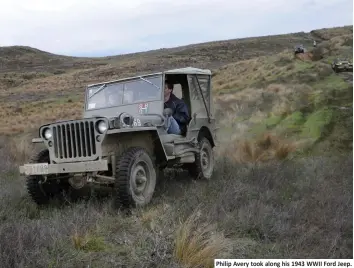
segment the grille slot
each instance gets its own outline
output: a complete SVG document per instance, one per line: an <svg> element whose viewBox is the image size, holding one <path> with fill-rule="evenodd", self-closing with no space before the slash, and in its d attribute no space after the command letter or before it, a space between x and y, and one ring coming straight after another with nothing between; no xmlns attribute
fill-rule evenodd
<svg viewBox="0 0 354 268"><path fill-rule="evenodd" d="M94 123L93 121L78 121L76 122L58 123L52 126L53 132L53 145L54 157L58 160L67 160L76 159L81 160L90 159L96 156L95 132Z"/></svg>

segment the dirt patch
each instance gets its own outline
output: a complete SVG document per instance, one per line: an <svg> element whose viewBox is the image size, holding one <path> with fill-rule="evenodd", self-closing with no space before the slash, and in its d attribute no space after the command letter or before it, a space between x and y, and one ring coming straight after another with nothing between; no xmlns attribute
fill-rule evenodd
<svg viewBox="0 0 354 268"><path fill-rule="evenodd" d="M306 52L304 53L300 53L295 55L295 58L298 59L302 60L303 61L312 61L313 59L313 54L310 52Z"/></svg>

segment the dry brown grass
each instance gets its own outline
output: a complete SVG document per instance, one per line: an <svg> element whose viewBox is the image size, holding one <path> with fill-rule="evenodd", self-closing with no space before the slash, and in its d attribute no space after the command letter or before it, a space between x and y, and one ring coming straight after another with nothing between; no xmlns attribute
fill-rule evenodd
<svg viewBox="0 0 354 268"><path fill-rule="evenodd" d="M320 60L326 57L347 57L352 58L353 42L353 34L351 33L352 34L348 34L340 36L336 36L332 38L322 42L315 48L312 50L314 60Z"/></svg>
<svg viewBox="0 0 354 268"><path fill-rule="evenodd" d="M0 260L3 267L144 267L171 268L194 267L212 267L212 258L352 258L352 169L353 160L350 154L340 158L332 157L319 157L276 162L249 167L232 162L227 159L217 159L216 169L213 179L208 182L195 184L185 173L167 177L159 181L154 200L151 205L142 211L136 211L129 216L124 216L118 211L111 211L109 200L102 201L93 198L88 202L69 205L60 208L53 206L40 209L33 204L25 192L22 178L6 173L0 181L0 241ZM267 147L268 140L261 141L260 146Z"/></svg>
<svg viewBox="0 0 354 268"><path fill-rule="evenodd" d="M19 104L9 103L2 106L0 110L0 133L4 134L23 133L33 129L37 129L40 125L58 120L69 119L78 119L82 117L83 105L82 101L72 102L70 100L58 101L54 100L52 101L48 101L28 103Z"/></svg>
<svg viewBox="0 0 354 268"><path fill-rule="evenodd" d="M248 139L242 139L233 141L221 152L233 161L239 163L256 163L265 162L273 160L283 160L287 158L292 153L296 151L297 147L296 143L285 140L274 135L267 132L257 139L252 140Z"/></svg>
<svg viewBox="0 0 354 268"><path fill-rule="evenodd" d="M311 31L311 33L320 38L326 40L328 40L334 37L339 36L351 34L353 33L353 26L346 26L342 27L338 27L328 28L319 29Z"/></svg>
<svg viewBox="0 0 354 268"><path fill-rule="evenodd" d="M6 147L8 152L12 157L14 163L23 163L26 161L28 161L33 154L35 150L35 146L31 141L33 137L34 132L30 132L25 134L16 136L11 139L8 139L8 143Z"/></svg>
<svg viewBox="0 0 354 268"><path fill-rule="evenodd" d="M105 249L105 245L104 240L100 237L90 232L84 233L86 234L81 234L76 230L74 234L71 237L73 245L73 246L76 250L80 250L93 252L102 251Z"/></svg>
<svg viewBox="0 0 354 268"><path fill-rule="evenodd" d="M216 94L224 94L229 93L233 94L248 88L259 88L266 87L270 84L288 83L292 80L296 79L296 83L303 81L303 83L309 83L300 77L298 79L295 75L300 71L306 70L311 74L315 73L314 70L307 70L312 66L307 62L312 61L312 56L311 52L303 54L299 54L294 57L293 51L288 49L276 54L267 56L263 56L258 58L232 63L224 66L217 71L213 79L213 88ZM312 63L313 66L316 63Z"/></svg>
<svg viewBox="0 0 354 268"><path fill-rule="evenodd" d="M213 79L213 88L216 93L226 89L242 89L247 86L252 82L260 78L269 76L274 68L271 63L267 63L268 58L266 56L253 59L247 60L229 64L222 67L215 75Z"/></svg>
<svg viewBox="0 0 354 268"><path fill-rule="evenodd" d="M214 267L214 258L222 258L230 252L232 251L232 244L230 240L224 237L223 233L219 233L214 225L207 223L201 223L199 219L201 211L196 210L179 228L176 235L174 255L177 260L186 267L191 268L210 268Z"/></svg>
<svg viewBox="0 0 354 268"><path fill-rule="evenodd" d="M309 96L313 90L311 87L305 84L285 84L273 83L265 87L257 88L247 88L241 91L233 93L220 95L215 97L216 107L222 107L223 113L229 113L230 117L224 116L220 117L222 125L229 125L230 120L245 116L254 117L254 119L262 120L270 115L277 115L281 116L290 114L295 111L303 109L308 105Z"/></svg>
<svg viewBox="0 0 354 268"><path fill-rule="evenodd" d="M30 160L34 153L43 148L43 145L33 144L31 141L33 137L37 135L37 131L30 131L26 133L14 136L0 136L0 174L4 171L13 169L13 168L17 169L18 165L21 165L26 162Z"/></svg>

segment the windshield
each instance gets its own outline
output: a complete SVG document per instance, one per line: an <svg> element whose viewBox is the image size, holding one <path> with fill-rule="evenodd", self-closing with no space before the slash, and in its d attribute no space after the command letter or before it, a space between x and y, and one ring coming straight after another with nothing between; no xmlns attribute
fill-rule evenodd
<svg viewBox="0 0 354 268"><path fill-rule="evenodd" d="M136 78L126 81L122 81L114 83L95 86L89 87L87 90L87 104L86 106L87 110L98 109L116 106L131 104L142 102L152 101L161 99L161 95L162 75L157 75L153 76L144 76Z"/></svg>

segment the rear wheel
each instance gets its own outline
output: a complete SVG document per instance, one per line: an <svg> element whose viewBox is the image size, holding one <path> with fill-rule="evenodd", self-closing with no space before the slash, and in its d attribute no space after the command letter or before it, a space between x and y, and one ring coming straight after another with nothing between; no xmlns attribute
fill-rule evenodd
<svg viewBox="0 0 354 268"><path fill-rule="evenodd" d="M115 192L116 191L115 205L118 207L141 207L147 205L151 200L155 189L157 176L154 164L151 158L144 148L133 147L125 151L119 159L116 165Z"/></svg>
<svg viewBox="0 0 354 268"><path fill-rule="evenodd" d="M199 143L199 147L200 149L199 153L195 153L195 162L187 165L187 169L188 169L190 175L195 179L209 179L212 177L214 169L214 156L213 149L208 139L206 138L202 138Z"/></svg>

